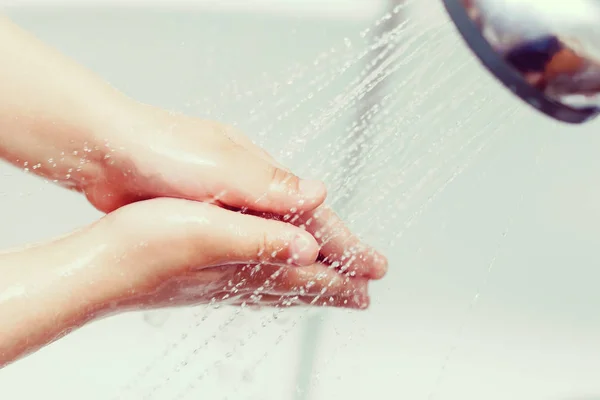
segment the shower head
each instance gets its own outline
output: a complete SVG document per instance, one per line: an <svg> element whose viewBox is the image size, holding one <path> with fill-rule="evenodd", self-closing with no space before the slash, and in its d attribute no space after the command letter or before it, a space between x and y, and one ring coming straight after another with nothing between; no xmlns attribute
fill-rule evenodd
<svg viewBox="0 0 600 400"><path fill-rule="evenodd" d="M592 120L600 114L600 0L442 0L448 13L465 41L481 62L491 73L516 95L543 113L559 121L570 123L582 123Z"/></svg>

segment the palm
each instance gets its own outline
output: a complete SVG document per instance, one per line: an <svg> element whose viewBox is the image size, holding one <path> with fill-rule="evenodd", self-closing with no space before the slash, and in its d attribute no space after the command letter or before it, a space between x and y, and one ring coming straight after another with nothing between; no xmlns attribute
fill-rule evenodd
<svg viewBox="0 0 600 400"><path fill-rule="evenodd" d="M362 309L368 306L367 280L345 277L323 264L297 268L266 264L237 264L209 268L174 277L142 295L130 298L120 304L119 308L139 309L141 307L150 308L169 307L218 303L255 307L264 306L275 306L284 307L304 305L340 307Z"/></svg>

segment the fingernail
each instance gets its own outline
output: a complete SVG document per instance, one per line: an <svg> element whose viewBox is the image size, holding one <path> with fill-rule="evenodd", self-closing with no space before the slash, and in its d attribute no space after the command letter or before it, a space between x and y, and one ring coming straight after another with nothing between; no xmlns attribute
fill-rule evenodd
<svg viewBox="0 0 600 400"><path fill-rule="evenodd" d="M292 241L291 250L292 252L291 256L293 264L300 266L307 266L313 264L316 259L318 250L319 249L315 250L313 244L314 244L307 235L299 235L301 234L295 236L294 240Z"/></svg>
<svg viewBox="0 0 600 400"><path fill-rule="evenodd" d="M316 200L321 199L326 192L326 188L323 182L315 180L301 180L299 184L300 195L307 199L314 199Z"/></svg>

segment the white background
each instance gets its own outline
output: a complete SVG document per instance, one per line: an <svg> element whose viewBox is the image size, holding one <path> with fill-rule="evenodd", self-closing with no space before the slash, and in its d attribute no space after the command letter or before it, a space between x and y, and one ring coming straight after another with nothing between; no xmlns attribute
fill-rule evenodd
<svg viewBox="0 0 600 400"><path fill-rule="evenodd" d="M399 168L394 157L370 171L374 177L360 188L353 204L351 223L367 240L383 249L392 262L389 277L373 286L374 305L365 313L328 312L322 341L319 345L312 399L484 399L591 399L600 395L600 294L598 288L600 201L600 128L597 122L581 128L559 126L527 109L501 89L472 58L451 29L445 35L421 43L427 50L407 65L407 71L429 70L434 53L454 49L436 71L437 78L471 59L465 76L413 109L413 116L443 105L435 119L443 120L442 129L466 120L441 154L443 158L459 157L442 168L442 180L466 161L459 147L478 131L486 132L486 123L508 107L520 110L496 134L498 138L475 157L467 169L431 205L402 240L390 243L401 228L391 215L407 213L427 201L427 191L403 208L395 206L404 193L402 188L386 193L385 204L373 206L373 193L382 193L386 182ZM301 67L312 66L315 57L345 44L382 13L381 4L369 1L245 1L236 3L241 13L224 10L235 2L206 2L194 12L166 2L159 7L84 6L14 9L7 11L15 20L138 99L199 115L239 122L252 136L279 114L267 110L278 101L260 89L246 99L232 102L232 98L291 75ZM139 314L124 315L95 323L0 372L0 399L108 399L182 332L189 333L184 344L156 367L144 385L152 386L169 375L173 377L156 398L170 399L198 373L209 368L211 375L200 383L194 398L255 400L294 399L300 332L293 324L303 314L298 311L263 327L271 312L245 313L225 329L218 328L234 310L217 309L195 329L196 310L171 311L166 321L154 314L152 326ZM6 247L67 232L99 217L84 199L8 167L1 168L0 245ZM262 142L276 155L336 94L343 93L353 76L341 77L323 97L282 122ZM315 162L312 152L338 140L345 132L335 126L292 156L289 164L318 177L333 166ZM469 102L449 103L448 98L468 76L484 88L477 93L490 99L468 120L462 115L473 111ZM217 334L181 373L172 374L173 364L213 335ZM429 73L405 87L406 105L435 79ZM443 17L437 1L423 0L418 12L438 21ZM248 109L256 105L256 97L263 101L265 120L249 123ZM303 87L289 87L282 98L293 104ZM241 349L235 344L253 328L259 334ZM440 136L426 121L416 125L423 135ZM426 139L413 155L426 154L429 147ZM273 345L284 329L291 329L283 343ZM436 159L424 158L423 175ZM142 395L133 391L122 398L137 399ZM316 75L327 67L313 67ZM395 147L386 149L393 157Z"/></svg>

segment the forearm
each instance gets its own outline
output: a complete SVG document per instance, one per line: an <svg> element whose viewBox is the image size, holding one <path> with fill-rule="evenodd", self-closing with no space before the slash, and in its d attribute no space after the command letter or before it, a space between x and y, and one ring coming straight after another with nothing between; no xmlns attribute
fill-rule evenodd
<svg viewBox="0 0 600 400"><path fill-rule="evenodd" d="M0 116L0 156L18 167L70 186L84 186L87 180L100 178L101 166L115 146L115 135L129 102L127 98L92 73L22 30L4 17L0 17Z"/></svg>
<svg viewBox="0 0 600 400"><path fill-rule="evenodd" d="M0 254L0 322L0 368L11 362L28 354L59 338L105 312L108 303L105 281L101 267L106 261L106 245L95 243L88 238L88 232L83 232L49 243L22 250Z"/></svg>

